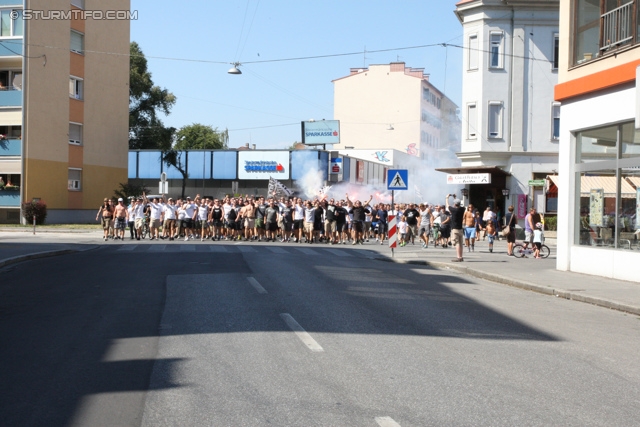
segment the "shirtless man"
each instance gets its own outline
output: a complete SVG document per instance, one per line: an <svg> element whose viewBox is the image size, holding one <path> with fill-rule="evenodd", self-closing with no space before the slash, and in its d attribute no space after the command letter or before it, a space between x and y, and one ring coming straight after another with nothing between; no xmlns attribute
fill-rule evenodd
<svg viewBox="0 0 640 427"><path fill-rule="evenodd" d="M256 205L252 199L247 205L246 203L243 209L242 208L243 217L246 221L245 226L245 239L250 240L255 237L257 233L255 229L256 211Z"/></svg>
<svg viewBox="0 0 640 427"><path fill-rule="evenodd" d="M123 199L119 197L118 203L115 207L115 227L115 239L119 239L124 240L125 229L128 222L128 210L124 203Z"/></svg>
<svg viewBox="0 0 640 427"><path fill-rule="evenodd" d="M464 213L463 218L464 236L465 240L465 245L469 252L473 250L474 252L474 246L476 235L476 216L473 209L473 205L469 204L467 209Z"/></svg>

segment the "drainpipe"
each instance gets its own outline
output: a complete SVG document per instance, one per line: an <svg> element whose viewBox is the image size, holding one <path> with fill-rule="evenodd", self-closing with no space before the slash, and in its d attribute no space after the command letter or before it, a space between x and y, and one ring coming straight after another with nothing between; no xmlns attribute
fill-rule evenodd
<svg viewBox="0 0 640 427"><path fill-rule="evenodd" d="M28 20L23 20L23 36L22 59L22 105L21 128L21 159L20 157L21 165L20 200L19 216L20 214L20 223L24 225L28 225L28 221L24 218L22 205L25 201L26 192L25 190L26 178L25 167L26 163L25 158L27 132L26 131L26 101L27 99L26 92L28 88L28 83L27 73L28 69L27 64L27 49L29 25L30 21ZM25 9L28 9L30 0L24 0L23 4Z"/></svg>

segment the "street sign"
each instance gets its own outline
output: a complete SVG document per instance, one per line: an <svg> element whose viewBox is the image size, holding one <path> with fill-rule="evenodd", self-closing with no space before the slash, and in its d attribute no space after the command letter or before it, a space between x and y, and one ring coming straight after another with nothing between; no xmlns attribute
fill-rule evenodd
<svg viewBox="0 0 640 427"><path fill-rule="evenodd" d="M168 194L169 190L169 182L167 181L160 181L159 184L159 194L164 195Z"/></svg>
<svg viewBox="0 0 640 427"><path fill-rule="evenodd" d="M389 169L387 172L387 180L388 190L408 190L408 170L404 169Z"/></svg>
<svg viewBox="0 0 640 427"><path fill-rule="evenodd" d="M447 174L447 184L491 184L491 174L487 173L478 173L476 174Z"/></svg>
<svg viewBox="0 0 640 427"><path fill-rule="evenodd" d="M531 187L537 187L544 186L545 184L545 179L538 179L536 180L529 180L528 182L528 186Z"/></svg>

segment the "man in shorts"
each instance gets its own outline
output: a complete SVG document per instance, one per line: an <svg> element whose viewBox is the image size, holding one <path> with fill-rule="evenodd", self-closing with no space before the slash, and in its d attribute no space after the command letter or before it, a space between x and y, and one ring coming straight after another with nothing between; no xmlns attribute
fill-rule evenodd
<svg viewBox="0 0 640 427"><path fill-rule="evenodd" d="M325 210L325 221L324 225L325 229L325 237L329 240L331 245L337 243L336 234L336 229L337 231L335 212L336 208L335 201L332 197L327 203L325 200L324 212Z"/></svg>
<svg viewBox="0 0 640 427"><path fill-rule="evenodd" d="M420 221L420 225L419 234L422 241L422 248L428 248L429 242L429 238L431 230L431 225L434 219L431 211L426 204L421 203L419 206Z"/></svg>
<svg viewBox="0 0 640 427"><path fill-rule="evenodd" d="M149 226L150 230L150 240L159 239L159 229L161 225L161 219L163 207L158 203L159 199L154 197L150 203L143 192L144 202L149 205L150 211L150 222Z"/></svg>
<svg viewBox="0 0 640 427"><path fill-rule="evenodd" d="M136 204L134 208L135 221L136 237L137 240L140 240L145 219L145 206L143 202L143 197L137 197Z"/></svg>
<svg viewBox="0 0 640 427"><path fill-rule="evenodd" d="M276 242L276 234L278 229L279 209L276 205L274 199L270 198L268 204L265 209L264 216L264 223L266 239L267 243L269 241Z"/></svg>
<svg viewBox="0 0 640 427"><path fill-rule="evenodd" d="M302 235L304 230L305 208L303 204L301 198L297 198L295 204L293 208L293 225L294 241L301 242Z"/></svg>
<svg viewBox="0 0 640 427"><path fill-rule="evenodd" d="M254 240L256 235L259 242L265 235L265 217L267 205L265 202L265 199L262 195L257 201L255 205L255 233Z"/></svg>
<svg viewBox="0 0 640 427"><path fill-rule="evenodd" d="M463 233L463 217L466 210L461 205L460 199L454 199L454 206L449 206L449 197L455 196L450 194L446 198L445 208L451 213L451 232L453 243L456 249L457 258L452 260L452 262L463 262L464 260L462 255L463 251L463 246L462 248L464 234Z"/></svg>
<svg viewBox="0 0 640 427"><path fill-rule="evenodd" d="M467 208L463 215L464 235L465 240L465 244L469 252L474 251L474 243L475 241L477 228L476 227L476 215L473 208L473 205L469 204Z"/></svg>
<svg viewBox="0 0 640 427"><path fill-rule="evenodd" d="M408 208L404 210L403 214L406 218L408 233L407 243L410 239L413 246L415 243L415 237L419 236L418 229L418 219L420 218L420 214L413 203L410 203Z"/></svg>
<svg viewBox="0 0 640 427"><path fill-rule="evenodd" d="M124 240L125 229L128 221L128 212L127 208L124 204L124 199L120 197L114 211L115 221L114 229L115 227L115 235L114 239L119 239Z"/></svg>

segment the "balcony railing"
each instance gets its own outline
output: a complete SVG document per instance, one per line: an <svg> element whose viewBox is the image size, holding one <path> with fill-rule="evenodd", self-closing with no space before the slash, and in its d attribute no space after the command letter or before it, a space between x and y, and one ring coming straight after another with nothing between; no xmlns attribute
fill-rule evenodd
<svg viewBox="0 0 640 427"><path fill-rule="evenodd" d="M12 87L10 88L0 88L0 107L22 107L22 90L17 90Z"/></svg>
<svg viewBox="0 0 640 427"><path fill-rule="evenodd" d="M628 3L606 13L601 17L602 23L602 38L600 50L605 51L614 47L630 42L633 38L633 1Z"/></svg>
<svg viewBox="0 0 640 427"><path fill-rule="evenodd" d="M21 156L21 139L0 139L0 157L7 156Z"/></svg>
<svg viewBox="0 0 640 427"><path fill-rule="evenodd" d="M20 190L8 190L4 189L0 191L0 207L20 207Z"/></svg>

